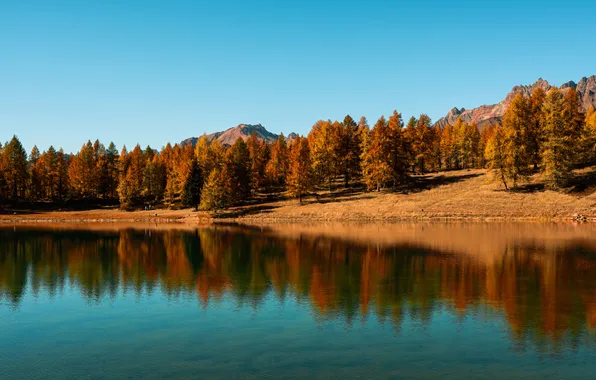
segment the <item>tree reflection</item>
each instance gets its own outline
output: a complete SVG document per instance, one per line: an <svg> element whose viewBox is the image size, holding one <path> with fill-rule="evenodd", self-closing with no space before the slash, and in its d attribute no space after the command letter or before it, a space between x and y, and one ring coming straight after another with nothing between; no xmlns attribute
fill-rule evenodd
<svg viewBox="0 0 596 380"><path fill-rule="evenodd" d="M258 309L269 294L283 300L289 297L310 304L318 320L342 319L349 325L372 316L383 323L391 323L398 331L406 317L427 325L437 312L444 310L459 318L485 309L505 317L517 346L522 349L528 344L544 350L557 350L564 344L576 344L581 337L596 330L596 255L583 246L571 245L556 248L531 244L509 244L488 263L468 255L442 252L410 244L387 246L354 243L335 238L297 236L292 238L257 231L218 227L191 231L126 229L114 231L55 231L28 229L0 230L0 298L17 308L27 292L54 297L68 287L77 289L89 302L102 302L106 297L115 298L119 292L132 292L139 296L159 291L172 298L193 294L204 309L224 296L233 297L238 303Z"/></svg>

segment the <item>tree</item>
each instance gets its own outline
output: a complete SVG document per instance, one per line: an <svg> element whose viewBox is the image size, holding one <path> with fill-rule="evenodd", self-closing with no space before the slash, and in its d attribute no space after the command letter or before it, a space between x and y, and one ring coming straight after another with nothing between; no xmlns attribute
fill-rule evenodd
<svg viewBox="0 0 596 380"><path fill-rule="evenodd" d="M591 107L586 114L585 121L581 136L582 158L583 163L587 165L593 165L596 161L596 112L594 108L595 107Z"/></svg>
<svg viewBox="0 0 596 380"><path fill-rule="evenodd" d="M412 149L414 156L415 165L420 173L424 173L433 169L435 140L436 135L434 129L431 125L431 119L423 113L417 121L412 143Z"/></svg>
<svg viewBox="0 0 596 380"><path fill-rule="evenodd" d="M117 191L119 179L118 166L119 162L119 154L114 143L112 141L107 149L103 148L101 149L97 159L98 181L98 193L101 198L106 199L117 199L118 195Z"/></svg>
<svg viewBox="0 0 596 380"><path fill-rule="evenodd" d="M406 138L401 114L396 111L389 118L386 131L388 136L387 146L385 147L388 158L388 164L390 168L390 177L393 183L394 188L399 184L403 183L407 179L409 162L408 158L409 146L409 142Z"/></svg>
<svg viewBox="0 0 596 380"><path fill-rule="evenodd" d="M75 196L85 199L97 199L97 187L98 180L95 149L89 140L72 159L72 161L69 167L68 175L71 188Z"/></svg>
<svg viewBox="0 0 596 380"><path fill-rule="evenodd" d="M404 132L404 136L408 143L408 161L410 169L415 174L416 166L416 158L415 153L412 148L415 146L417 139L417 132L416 128L418 121L413 115L408 121Z"/></svg>
<svg viewBox="0 0 596 380"><path fill-rule="evenodd" d="M454 127L449 124L447 124L444 128L441 134L441 139L440 143L441 155L443 160L443 164L444 168L449 170L457 168L459 165L458 161L459 157L457 153L455 141L455 136ZM461 122L461 118L457 120L456 125Z"/></svg>
<svg viewBox="0 0 596 380"><path fill-rule="evenodd" d="M514 189L517 185L519 180L527 178L529 174L529 167L532 158L531 151L528 147L529 139L528 127L532 121L530 111L530 105L528 100L522 93L518 93L512 100L503 117L503 147L505 171L507 176L512 182Z"/></svg>
<svg viewBox="0 0 596 380"><path fill-rule="evenodd" d="M203 175L207 178L211 172L211 171L216 169L221 170L224 162L225 149L220 142L216 139L210 142L205 134L198 139L195 149L195 155L202 170Z"/></svg>
<svg viewBox="0 0 596 380"><path fill-rule="evenodd" d="M263 184L265 180L265 168L270 155L269 147L266 142L258 138L256 131L253 131L246 141L250 157L251 185L252 190L258 190Z"/></svg>
<svg viewBox="0 0 596 380"><path fill-rule="evenodd" d="M506 190L509 188L507 181L509 176L505 162L505 155L503 143L504 137L503 132L503 128L499 126L494 129L494 133L488 137L488 138L485 150L485 156L488 163L488 167L503 183Z"/></svg>
<svg viewBox="0 0 596 380"><path fill-rule="evenodd" d="M375 189L378 191L388 183L392 178L391 172L392 172L389 161L390 149L389 151L390 141L386 118L381 116L365 140L362 160L363 164L363 175L364 181L369 190Z"/></svg>
<svg viewBox="0 0 596 380"><path fill-rule="evenodd" d="M23 200L26 196L27 187L29 178L28 171L27 154L18 138L14 135L10 142L2 149L1 166L4 172L3 180L7 190L7 198L14 200Z"/></svg>
<svg viewBox="0 0 596 380"><path fill-rule="evenodd" d="M66 200L69 196L70 192L69 184L68 171L70 164L69 158L64 152L61 147L57 154L56 163L56 175L57 173L56 182L55 195L58 200L62 201Z"/></svg>
<svg viewBox="0 0 596 380"><path fill-rule="evenodd" d="M121 155L122 161L122 169L119 181L118 191L121 207L126 208L132 206L141 202L144 188L144 177L146 164L143 151L137 143L132 152L128 153L124 151Z"/></svg>
<svg viewBox="0 0 596 380"><path fill-rule="evenodd" d="M467 169L475 167L478 155L479 155L478 148L480 137L478 129L474 123L470 124L463 122L460 117L454 126L453 131L453 145L454 143L453 151L455 158L456 168L461 169Z"/></svg>
<svg viewBox="0 0 596 380"><path fill-rule="evenodd" d="M7 188L3 164L3 147L1 143L0 144L0 203L6 200L7 198Z"/></svg>
<svg viewBox="0 0 596 380"><path fill-rule="evenodd" d="M42 174L41 169L40 154L39 150L35 144L29 156L29 176L30 180L29 193L29 199L32 201L39 201L42 197L42 188L41 190L42 182Z"/></svg>
<svg viewBox="0 0 596 380"><path fill-rule="evenodd" d="M529 121L526 130L527 148L529 156L535 170L537 169L540 161L540 153L542 140L541 137L541 125L543 121L543 105L546 93L542 88L538 87L532 92L529 101L529 114L530 112Z"/></svg>
<svg viewBox="0 0 596 380"><path fill-rule="evenodd" d="M159 155L155 154L150 158L147 156L143 176L143 182L141 195L144 201L152 204L157 202L163 198L167 180L166 167Z"/></svg>
<svg viewBox="0 0 596 380"><path fill-rule="evenodd" d="M572 139L577 139L580 135L583 128L583 124L585 120L585 116L582 111L582 107L579 95L573 87L567 89L563 97L563 101L564 107L562 116L567 127L566 132L570 137Z"/></svg>
<svg viewBox="0 0 596 380"><path fill-rule="evenodd" d="M558 89L551 89L546 96L543 107L543 122L541 128L543 139L541 157L542 155L542 166L544 179L550 188L558 188L567 185L571 175L571 171L574 161L574 133L575 125L571 124L573 115L566 108L565 99Z"/></svg>
<svg viewBox="0 0 596 380"><path fill-rule="evenodd" d="M294 142L290 147L289 152L289 156L290 166L287 183L289 193L293 196L298 198L301 205L303 195L308 192L312 184L312 168L309 143L308 139L298 136Z"/></svg>
<svg viewBox="0 0 596 380"><path fill-rule="evenodd" d="M271 154L270 159L267 163L266 168L266 176L271 183L275 185L280 185L285 183L288 171L289 164L288 157L288 149L285 137L281 134L271 147Z"/></svg>
<svg viewBox="0 0 596 380"><path fill-rule="evenodd" d="M227 152L225 165L228 173L227 182L229 189L229 193L231 196L233 201L241 201L246 199L250 196L251 184L251 163L249 150L245 142L240 138L238 138L234 145Z"/></svg>
<svg viewBox="0 0 596 380"><path fill-rule="evenodd" d="M361 169L361 137L358 126L351 116L347 115L339 126L333 130L338 135L334 138L338 141L335 145L336 150L335 155L337 159L337 166L339 174L343 176L344 182L344 186L347 187L351 179L360 175Z"/></svg>
<svg viewBox="0 0 596 380"><path fill-rule="evenodd" d="M337 134L334 130L339 126L329 121L324 121L320 120L312 128L308 136L311 160L313 168L313 180L318 184L326 183L330 192L332 189L332 183L337 171L337 149L336 147L338 143Z"/></svg>
<svg viewBox="0 0 596 380"><path fill-rule="evenodd" d="M493 137L496 132L497 126L492 125L483 129L480 135L478 151L479 153L478 163L477 167L481 168L485 168L489 165L489 161L486 156L486 152L489 140Z"/></svg>
<svg viewBox="0 0 596 380"><path fill-rule="evenodd" d="M169 160L166 164L165 169L166 173L166 181L164 197L165 202L170 208L182 201L184 186L187 180L191 167L195 152L193 152L193 148L189 145L182 147L180 145L176 145L171 150Z"/></svg>
<svg viewBox="0 0 596 380"><path fill-rule="evenodd" d="M203 185L203 179L200 166L198 164L197 160L193 158L192 162L190 172L186 180L183 193L182 200L183 205L190 207L194 207L196 210L201 202L201 193Z"/></svg>
<svg viewBox="0 0 596 380"><path fill-rule="evenodd" d="M229 203L229 194L226 185L226 176L229 174L225 168L219 172L214 170L209 175L202 190L200 208L206 210L217 210L226 208Z"/></svg>

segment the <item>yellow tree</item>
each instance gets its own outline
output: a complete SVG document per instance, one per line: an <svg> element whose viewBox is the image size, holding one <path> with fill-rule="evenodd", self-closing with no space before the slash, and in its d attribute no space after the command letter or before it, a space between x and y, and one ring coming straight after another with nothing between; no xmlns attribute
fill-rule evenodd
<svg viewBox="0 0 596 380"><path fill-rule="evenodd" d="M121 207L125 208L140 203L142 199L143 183L145 167L145 158L142 150L138 144L137 144L131 153L126 153L126 147L123 148L123 152L121 153L122 169L119 182L118 191Z"/></svg>
<svg viewBox="0 0 596 380"><path fill-rule="evenodd" d="M227 151L225 165L229 174L228 177L229 192L232 198L232 202L234 203L248 199L250 195L251 187L251 164L249 148L242 138L238 138L232 147Z"/></svg>
<svg viewBox="0 0 596 380"><path fill-rule="evenodd" d="M503 124L504 164L506 168L506 175L512 182L512 186L516 187L519 180L527 178L529 174L529 166L532 160L531 151L528 146L529 142L528 137L528 127L531 123L530 105L528 100L522 93L518 93L512 100L503 117Z"/></svg>
<svg viewBox="0 0 596 380"><path fill-rule="evenodd" d="M78 153L74 155L70 164L68 173L70 186L75 196L85 199L95 199L97 196L97 170L95 149L89 140L87 143L83 145Z"/></svg>
<svg viewBox="0 0 596 380"><path fill-rule="evenodd" d="M492 125L483 129L480 135L478 151L479 153L479 159L478 168L486 168L489 162L486 156L486 151L489 140L493 137L496 131L497 127L498 126Z"/></svg>
<svg viewBox="0 0 596 380"><path fill-rule="evenodd" d="M398 185L403 183L407 179L409 162L408 156L409 150L409 143L405 136L405 132L403 126L402 115L395 110L387 123L386 133L388 134L387 145L384 149L387 153L388 160L388 164L390 168L390 176L394 188Z"/></svg>
<svg viewBox="0 0 596 380"><path fill-rule="evenodd" d="M289 156L290 166L287 181L288 190L291 195L298 198L301 204L303 195L308 192L312 184L312 169L309 143L308 139L298 136L295 141L291 144L289 151Z"/></svg>
<svg viewBox="0 0 596 380"><path fill-rule="evenodd" d="M108 199L117 199L118 195L117 190L119 178L118 171L118 166L119 154L114 143L112 141L106 150L102 145L99 149L97 156L98 186L98 193L101 198Z"/></svg>
<svg viewBox="0 0 596 380"><path fill-rule="evenodd" d="M499 126L494 128L493 134L487 135L487 141L485 151L485 158L488 164L488 168L493 172L495 176L501 180L506 190L508 190L508 183L509 173L505 161L505 154L503 142L504 142L504 135L502 126Z"/></svg>
<svg viewBox="0 0 596 380"><path fill-rule="evenodd" d="M455 149L457 156L456 160L458 168L465 169L474 167L477 160L478 151L478 147L480 136L478 129L474 123L470 124L461 122L461 118L455 126L455 141L456 149Z"/></svg>
<svg viewBox="0 0 596 380"><path fill-rule="evenodd" d="M577 141L574 137L575 127L572 122L572 114L568 112L565 99L558 89L551 89L546 96L543 106L543 119L541 127L543 138L541 153L543 174L548 186L552 188L558 188L566 185L571 176L571 171L574 161L575 145Z"/></svg>
<svg viewBox="0 0 596 380"><path fill-rule="evenodd" d="M441 148L441 155L443 159L443 164L444 168L449 170L457 168L458 164L457 160L458 158L455 147L455 138L454 127L449 124L447 124L444 128L441 135L441 140L440 144ZM458 119L457 123L461 123L461 119Z"/></svg>
<svg viewBox="0 0 596 380"><path fill-rule="evenodd" d="M416 158L414 150L417 140L417 132L416 128L418 121L413 115L408 121L404 132L404 136L408 143L409 148L408 155L408 161L409 167L414 174L416 170Z"/></svg>
<svg viewBox="0 0 596 380"><path fill-rule="evenodd" d="M246 141L246 143L250 156L251 184L251 188L254 190L258 190L263 184L265 180L265 171L270 152L268 144L263 140L259 139L255 131L253 131Z"/></svg>
<svg viewBox="0 0 596 380"><path fill-rule="evenodd" d="M39 150L36 145L32 149L29 158L29 176L30 180L29 193L29 199L34 202L42 199L42 175L40 157L41 156Z"/></svg>
<svg viewBox="0 0 596 380"><path fill-rule="evenodd" d="M530 117L526 130L527 147L529 156L531 157L531 162L536 170L540 161L541 137L541 125L543 118L543 114L542 107L547 93L541 88L537 87L532 93L529 100L529 107Z"/></svg>
<svg viewBox="0 0 596 380"><path fill-rule="evenodd" d="M289 167L288 152L288 148L285 137L281 134L271 147L271 156L266 166L266 176L269 182L275 185L280 185L285 183Z"/></svg>
<svg viewBox="0 0 596 380"><path fill-rule="evenodd" d="M576 139L580 136L583 126L585 120L585 116L582 111L581 101L577 92L574 88L568 88L564 95L564 108L562 117L567 125L566 131L572 139Z"/></svg>
<svg viewBox="0 0 596 380"><path fill-rule="evenodd" d="M365 140L362 161L363 179L369 191L374 189L378 191L388 183L393 178L391 174L392 170L390 164L390 136L388 130L387 122L384 116L381 116L376 123Z"/></svg>
<svg viewBox="0 0 596 380"><path fill-rule="evenodd" d="M166 184L166 176L167 170L159 154L145 156L145 164L143 176L143 182L141 194L142 198L151 205L157 202L163 198Z"/></svg>
<svg viewBox="0 0 596 380"><path fill-rule="evenodd" d="M414 155L415 165L420 173L424 173L433 169L433 163L435 162L434 155L435 150L434 150L436 135L434 130L431 125L431 119L423 113L417 121L412 144L412 148Z"/></svg>
<svg viewBox="0 0 596 380"><path fill-rule="evenodd" d="M221 170L213 170L207 178L201 192L200 208L204 210L218 210L226 208L229 203L229 191L226 182L229 174L226 167Z"/></svg>
<svg viewBox="0 0 596 380"><path fill-rule="evenodd" d="M57 153L56 168L56 194L57 199L63 201L67 199L70 193L68 174L68 170L70 165L69 160L67 156L61 147Z"/></svg>
<svg viewBox="0 0 596 380"><path fill-rule="evenodd" d="M3 147L1 143L0 144L0 202L4 201L8 198L7 193L7 188L5 176L4 172L5 170L2 160L3 154Z"/></svg>
<svg viewBox="0 0 596 380"><path fill-rule="evenodd" d="M310 149L310 154L313 170L314 179L317 184L327 183L330 192L332 188L332 182L335 176L337 169L337 133L333 130L338 127L338 123L333 123L329 121L318 121L311 130L308 136L308 141Z"/></svg>
<svg viewBox="0 0 596 380"><path fill-rule="evenodd" d="M343 176L344 182L344 186L347 187L351 179L358 176L360 172L361 140L358 125L349 114L344 119L342 123L338 124L334 130L337 135L335 147L336 151L336 158L338 173Z"/></svg>
<svg viewBox="0 0 596 380"><path fill-rule="evenodd" d="M26 196L27 187L29 178L27 167L27 154L18 138L14 135L10 142L4 146L0 159L1 163L0 165L3 169L3 180L6 191L6 198L14 200L23 200Z"/></svg>
<svg viewBox="0 0 596 380"><path fill-rule="evenodd" d="M168 165L165 169L166 173L166 180L164 196L165 204L171 207L181 202L183 194L184 186L187 181L196 152L190 144L183 147L177 144L172 150L170 160Z"/></svg>
<svg viewBox="0 0 596 380"><path fill-rule="evenodd" d="M594 108L595 107L591 107L586 114L585 121L582 133L582 143L581 145L583 153L583 163L587 165L593 165L596 161L596 112Z"/></svg>
<svg viewBox="0 0 596 380"><path fill-rule="evenodd" d="M210 142L207 136L203 134L197 142L195 150L195 156L205 178L208 178L210 173L215 169L221 170L224 162L225 153L225 149L221 143L216 139Z"/></svg>

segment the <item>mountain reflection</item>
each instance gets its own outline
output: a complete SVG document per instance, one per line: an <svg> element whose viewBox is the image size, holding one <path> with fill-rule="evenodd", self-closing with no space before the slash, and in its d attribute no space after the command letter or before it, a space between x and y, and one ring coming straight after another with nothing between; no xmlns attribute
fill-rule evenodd
<svg viewBox="0 0 596 380"><path fill-rule="evenodd" d="M194 295L201 307L207 308L224 296L230 296L240 304L259 308L265 297L272 294L281 299L290 297L311 305L317 319L343 319L348 325L372 316L399 329L406 316L423 324L430 323L437 312L443 310L459 318L487 311L505 318L513 338L521 345L530 342L538 346L548 345L555 348L564 341L576 342L583 336L592 336L596 326L596 252L586 240L569 240L561 244L547 244L539 239L521 241L509 240L496 244L488 259L466 252L444 250L421 243L424 239L389 242L375 245L374 240L352 240L335 236L308 234L281 234L274 231L225 227L182 230L126 229L107 231L21 228L0 230L0 300L17 309L26 294L56 296L73 287L91 302L104 302L106 297L115 298L123 291L144 295L162 292L168 296Z"/></svg>

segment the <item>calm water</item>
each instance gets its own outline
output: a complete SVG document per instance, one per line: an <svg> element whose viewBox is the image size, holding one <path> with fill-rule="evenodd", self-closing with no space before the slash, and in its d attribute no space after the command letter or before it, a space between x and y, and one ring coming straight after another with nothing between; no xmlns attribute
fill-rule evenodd
<svg viewBox="0 0 596 380"><path fill-rule="evenodd" d="M0 229L0 378L46 378L368 378L594 378L596 371L596 232L594 226L502 224L432 225L280 227L274 229L208 228L116 228L70 229L62 227L38 229L21 226Z"/></svg>

